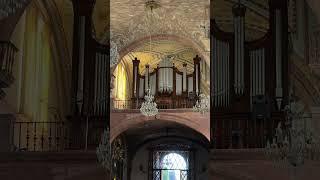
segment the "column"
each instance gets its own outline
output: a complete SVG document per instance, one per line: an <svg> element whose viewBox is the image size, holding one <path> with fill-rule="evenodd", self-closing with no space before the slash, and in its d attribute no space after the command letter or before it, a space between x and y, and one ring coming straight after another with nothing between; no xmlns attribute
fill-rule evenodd
<svg viewBox="0 0 320 180"><path fill-rule="evenodd" d="M201 78L200 73L200 63L201 59L197 54L196 57L192 60L194 60L194 87L193 85L194 93L195 95L199 95L201 93L200 90L200 82Z"/></svg>
<svg viewBox="0 0 320 180"><path fill-rule="evenodd" d="M132 61L133 65L133 93L132 98L139 98L139 84L140 86L139 81L139 68L140 60L139 60L136 58Z"/></svg>
<svg viewBox="0 0 320 180"><path fill-rule="evenodd" d="M184 80L182 80L183 88L182 92L184 95L184 93L188 94L187 89L188 88L187 85L187 63L183 63L183 75L182 79Z"/></svg>

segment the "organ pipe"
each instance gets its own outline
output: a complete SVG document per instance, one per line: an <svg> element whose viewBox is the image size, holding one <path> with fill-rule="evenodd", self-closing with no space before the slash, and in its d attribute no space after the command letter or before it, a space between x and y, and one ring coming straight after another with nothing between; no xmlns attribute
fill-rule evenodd
<svg viewBox="0 0 320 180"><path fill-rule="evenodd" d="M252 97L256 96L257 95L265 95L265 49L263 48L255 50L251 51L250 52L250 64L251 80L250 86L251 106L252 104Z"/></svg>
<svg viewBox="0 0 320 180"><path fill-rule="evenodd" d="M147 63L146 67L145 76L145 90L146 92L149 87L150 89L149 84L149 66Z"/></svg>
<svg viewBox="0 0 320 180"><path fill-rule="evenodd" d="M187 90L187 65L185 62L183 65L183 92L186 92Z"/></svg>
<svg viewBox="0 0 320 180"><path fill-rule="evenodd" d="M140 95L139 94L138 90L139 86L138 82L139 78L139 65L140 61L136 58L132 61L133 63L133 76L134 80L133 84L134 82L133 87L134 87L133 90L133 97L137 97L136 98Z"/></svg>
<svg viewBox="0 0 320 180"><path fill-rule="evenodd" d="M213 44L214 53L213 57L214 79L214 87L213 85L214 93L214 105L217 107L227 107L229 104L229 97L230 99L229 91L229 87L230 75L229 77L230 70L229 65L230 65L229 61L230 55L229 56L230 50L229 43L218 40L214 37L212 45Z"/></svg>
<svg viewBox="0 0 320 180"><path fill-rule="evenodd" d="M79 40L80 38L79 45L79 67L78 72L79 76L78 83L77 100L79 104L79 109L81 113L81 110L83 102L83 91L84 73L84 68L85 50L85 23L86 21L85 16L81 16L80 18L79 27Z"/></svg>
<svg viewBox="0 0 320 180"><path fill-rule="evenodd" d="M282 92L282 42L281 44L282 36L282 29L281 12L278 8L275 12L276 35L275 33L276 39L275 38L276 44L276 48L275 46L276 54L276 94L278 107L279 109L281 108L282 98L283 93Z"/></svg>
<svg viewBox="0 0 320 180"><path fill-rule="evenodd" d="M246 10L244 6L240 4L236 4L233 8L234 20L235 43L234 53L235 55L235 62L234 77L235 93L241 96L244 92L244 49L245 33L244 22L245 12Z"/></svg>

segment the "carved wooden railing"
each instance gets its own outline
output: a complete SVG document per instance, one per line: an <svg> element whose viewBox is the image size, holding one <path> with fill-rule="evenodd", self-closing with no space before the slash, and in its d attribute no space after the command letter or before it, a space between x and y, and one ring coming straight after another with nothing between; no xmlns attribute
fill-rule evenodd
<svg viewBox="0 0 320 180"><path fill-rule="evenodd" d="M96 149L100 141L101 135L106 128L106 117L94 116L90 116L88 119L84 117L79 119L80 125L80 133L75 137L70 137L70 125L66 122L62 121L44 122L30 122L32 121L24 122L12 122L12 134L11 139L12 145L11 150L15 152L21 152L25 151L32 152L39 152L48 151L55 152L68 150L71 148L70 145L75 140L80 142L79 149Z"/></svg>
<svg viewBox="0 0 320 180"><path fill-rule="evenodd" d="M65 122L15 122L12 124L13 132L12 139L13 147L12 151L62 151L68 147L68 129Z"/></svg>
<svg viewBox="0 0 320 180"><path fill-rule="evenodd" d="M174 99L176 100L168 101L162 101L156 100L158 110L159 109L180 109L193 108L193 105L194 107L196 101L193 99ZM113 100L111 106L112 108L117 110L130 109L139 109L144 101L144 99L139 99L137 100Z"/></svg>

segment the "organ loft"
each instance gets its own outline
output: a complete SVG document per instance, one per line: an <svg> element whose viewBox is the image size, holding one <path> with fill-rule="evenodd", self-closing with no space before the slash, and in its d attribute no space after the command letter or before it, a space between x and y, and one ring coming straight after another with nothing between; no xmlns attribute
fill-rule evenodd
<svg viewBox="0 0 320 180"><path fill-rule="evenodd" d="M268 31L264 36L258 39L246 40L246 36L250 35L245 30L247 8L240 4L236 4L233 8L233 32L226 32L221 29L214 19L211 19L211 89L210 93L211 97L211 140L216 148L263 148L274 132L272 131L278 122L284 121L285 116L283 109L288 102L288 35L287 31L288 27L287 3L284 1L270 1L270 14Z"/></svg>

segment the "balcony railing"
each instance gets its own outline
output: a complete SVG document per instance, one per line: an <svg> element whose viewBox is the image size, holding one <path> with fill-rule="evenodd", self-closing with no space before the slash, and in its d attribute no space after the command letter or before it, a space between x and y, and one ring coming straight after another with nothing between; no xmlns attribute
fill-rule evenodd
<svg viewBox="0 0 320 180"><path fill-rule="evenodd" d="M180 109L193 108L193 107L195 104L195 100L193 99L178 99L174 100L162 100L164 101L156 100L156 101L158 109ZM144 101L143 99L140 99L136 100L113 100L112 102L112 106L110 106L114 109L117 109L121 110L126 109L139 109Z"/></svg>
<svg viewBox="0 0 320 180"><path fill-rule="evenodd" d="M13 132L12 141L14 146L13 151L61 151L68 146L68 128L64 122L13 122Z"/></svg>
<svg viewBox="0 0 320 180"><path fill-rule="evenodd" d="M68 122L61 121L53 122L12 122L12 134L11 141L13 145L12 151L34 151L32 152L52 151L56 152L59 151L63 151L70 148L74 149L74 147L70 147L70 144L78 143L78 149L95 149L98 145L101 139L101 135L106 128L106 117L95 117L91 116L87 118L83 117L79 118L79 128L76 134L72 135L76 137L71 137L71 133L70 129L73 124Z"/></svg>

